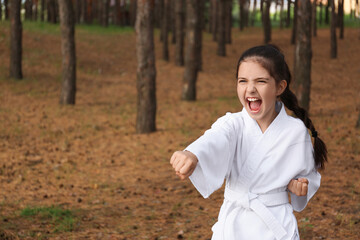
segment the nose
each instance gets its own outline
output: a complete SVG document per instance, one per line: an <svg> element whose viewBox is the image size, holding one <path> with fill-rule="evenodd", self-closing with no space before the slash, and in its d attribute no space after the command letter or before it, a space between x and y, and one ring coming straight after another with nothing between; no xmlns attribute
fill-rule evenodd
<svg viewBox="0 0 360 240"><path fill-rule="evenodd" d="M256 88L254 83L248 83L247 90L249 93L255 93L256 92Z"/></svg>

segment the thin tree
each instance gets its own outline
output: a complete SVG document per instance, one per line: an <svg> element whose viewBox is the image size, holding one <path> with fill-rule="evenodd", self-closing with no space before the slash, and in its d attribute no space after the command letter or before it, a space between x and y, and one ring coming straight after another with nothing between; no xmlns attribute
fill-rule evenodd
<svg viewBox="0 0 360 240"><path fill-rule="evenodd" d="M33 19L31 20L37 21L38 17L38 0L33 0Z"/></svg>
<svg viewBox="0 0 360 240"><path fill-rule="evenodd" d="M270 12L271 0L264 0L265 7L263 7L263 13L262 11L263 17L263 21L264 39L264 43L268 44L271 40L271 27Z"/></svg>
<svg viewBox="0 0 360 240"><path fill-rule="evenodd" d="M311 77L311 61L312 57L311 40L311 8L312 8L310 0L298 0L298 10L297 14L298 20L298 24L296 36L297 38L295 48L294 75L294 80L296 92L300 104L304 109L309 110L310 97Z"/></svg>
<svg viewBox="0 0 360 240"><path fill-rule="evenodd" d="M195 39L196 48L195 46L196 54L196 63L198 68L198 72L202 70L202 33L204 28L205 22L205 17L204 13L205 7L205 0L198 0L197 3L196 8L198 20L197 23L197 30L195 31L195 35L196 41Z"/></svg>
<svg viewBox="0 0 360 240"><path fill-rule="evenodd" d="M184 36L185 38L184 30L185 12L184 10L185 4L184 0L176 0L175 3L175 16L176 14L175 20L176 28L175 26L176 31L176 35L175 56L175 64L178 66L183 66L184 64Z"/></svg>
<svg viewBox="0 0 360 240"><path fill-rule="evenodd" d="M169 23L169 17L170 4L170 0L164 0L163 12L162 19L161 27L163 44L163 60L168 61L169 61L169 54L168 41Z"/></svg>
<svg viewBox="0 0 360 240"><path fill-rule="evenodd" d="M22 79L23 75L22 74L22 25L20 17L21 1L22 0L13 0L11 3L11 11L10 15L11 21L11 25L10 48L10 77L17 79Z"/></svg>
<svg viewBox="0 0 360 240"><path fill-rule="evenodd" d="M292 35L291 40L291 44L295 44L297 31L297 19L298 13L297 15L298 9L298 1L301 1L299 0L295 0L294 7L293 24Z"/></svg>
<svg viewBox="0 0 360 240"><path fill-rule="evenodd" d="M226 35L226 42L227 44L231 44L232 41L231 40L232 22L232 0L227 0L226 6L227 10L225 25Z"/></svg>
<svg viewBox="0 0 360 240"><path fill-rule="evenodd" d="M257 0L254 0L253 3L253 10L251 16L251 20L250 22L251 26L254 26L256 18L257 8L256 9L257 4Z"/></svg>
<svg viewBox="0 0 360 240"><path fill-rule="evenodd" d="M360 129L360 114L359 112L358 119L356 124L356 128Z"/></svg>
<svg viewBox="0 0 360 240"><path fill-rule="evenodd" d="M327 0L327 4L325 8L325 24L329 25L327 24L329 24L329 9L331 6L331 1L333 0Z"/></svg>
<svg viewBox="0 0 360 240"><path fill-rule="evenodd" d="M284 5L284 0L280 0L280 29L281 29L283 28L284 16L283 17L284 13L284 9L283 11Z"/></svg>
<svg viewBox="0 0 360 240"><path fill-rule="evenodd" d="M62 62L62 86L60 98L60 104L75 104L76 86L76 60L74 28L75 21L74 16L73 6L71 0L61 0L59 2L61 35Z"/></svg>
<svg viewBox="0 0 360 240"><path fill-rule="evenodd" d="M245 0L240 0L238 1L239 9L239 30L242 31L243 31L245 24Z"/></svg>
<svg viewBox="0 0 360 240"><path fill-rule="evenodd" d="M0 22L2 19L2 1L0 0Z"/></svg>
<svg viewBox="0 0 360 240"><path fill-rule="evenodd" d="M182 100L192 101L196 101L196 85L197 77L199 69L198 59L197 59L199 55L196 50L198 44L196 41L200 38L196 38L197 32L199 29L198 25L199 23L198 7L199 1L197 0L186 0L186 33L185 64L185 68L183 82L182 96Z"/></svg>
<svg viewBox="0 0 360 240"><path fill-rule="evenodd" d="M9 4L8 0L4 0L4 4L5 10L4 12L5 16L5 20L9 20Z"/></svg>
<svg viewBox="0 0 360 240"><path fill-rule="evenodd" d="M337 58L337 47L336 30L336 16L335 5L334 0L329 0L331 5L331 18L330 35L330 56L332 59Z"/></svg>
<svg viewBox="0 0 360 240"><path fill-rule="evenodd" d="M212 16L212 31L211 31L213 35L213 41L217 41L217 35L219 23L218 16L218 8L219 4L218 0L210 0L212 3L212 12L210 13Z"/></svg>
<svg viewBox="0 0 360 240"><path fill-rule="evenodd" d="M218 5L218 15L217 20L218 24L217 31L217 43L218 41L217 55L222 56L226 56L226 32L225 28L226 14L227 13L226 8L226 4L227 0L219 0Z"/></svg>
<svg viewBox="0 0 360 240"><path fill-rule="evenodd" d="M317 15L316 17L317 13L317 4L316 0L313 0L312 7L312 25L311 23L312 27L312 34L315 38L317 35Z"/></svg>
<svg viewBox="0 0 360 240"><path fill-rule="evenodd" d="M340 30L339 38L342 39L344 39L344 0L338 0L338 22Z"/></svg>
<svg viewBox="0 0 360 240"><path fill-rule="evenodd" d="M291 12L291 2L293 1L289 0L287 2L287 13L286 24L286 28L289 28L290 27L291 15L290 16Z"/></svg>
<svg viewBox="0 0 360 240"><path fill-rule="evenodd" d="M319 14L319 24L322 25L323 11L323 3L324 2L320 1L319 6L320 9Z"/></svg>
<svg viewBox="0 0 360 240"><path fill-rule="evenodd" d="M136 35L137 68L137 91L138 95L137 100L137 107L136 130L137 133L148 133L156 130L156 76L155 58L154 49L153 22L153 18L154 0L137 0L137 13L135 25Z"/></svg>
<svg viewBox="0 0 360 240"><path fill-rule="evenodd" d="M45 18L45 12L46 4L46 0L41 0L41 5L40 18L41 22L44 22Z"/></svg>

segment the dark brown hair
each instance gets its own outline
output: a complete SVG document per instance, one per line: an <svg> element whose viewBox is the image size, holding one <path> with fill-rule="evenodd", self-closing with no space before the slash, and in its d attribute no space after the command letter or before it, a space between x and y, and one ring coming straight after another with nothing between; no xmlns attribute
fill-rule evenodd
<svg viewBox="0 0 360 240"><path fill-rule="evenodd" d="M314 153L315 167L323 169L327 160L327 149L325 143L319 138L314 126L306 110L299 106L297 98L295 94L291 91L289 87L291 82L291 74L290 72L284 56L278 47L274 45L269 44L267 45L257 46L249 49L245 51L239 59L237 66L236 79L238 78L238 73L241 62L248 60L255 61L262 65L269 73L275 80L277 84L278 83L283 80L286 80L287 86L283 93L279 96L281 100L288 109L294 112L297 117L302 120L305 125L311 132L314 139Z"/></svg>

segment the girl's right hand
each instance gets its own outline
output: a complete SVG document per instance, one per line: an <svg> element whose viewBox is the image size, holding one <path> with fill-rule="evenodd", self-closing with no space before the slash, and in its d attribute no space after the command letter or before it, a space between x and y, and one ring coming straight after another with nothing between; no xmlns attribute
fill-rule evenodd
<svg viewBox="0 0 360 240"><path fill-rule="evenodd" d="M170 160L170 163L174 169L176 173L180 178L182 180L186 179L187 178L192 174L196 167L198 160L196 156L192 153L188 151L178 151L174 152Z"/></svg>

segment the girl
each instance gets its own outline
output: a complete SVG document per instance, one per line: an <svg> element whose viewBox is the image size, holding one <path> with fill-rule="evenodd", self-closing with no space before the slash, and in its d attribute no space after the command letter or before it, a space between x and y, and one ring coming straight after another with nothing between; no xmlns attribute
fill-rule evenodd
<svg viewBox="0 0 360 240"><path fill-rule="evenodd" d="M289 89L291 76L283 55L277 47L272 45L254 47L244 52L238 62L236 74L238 97L244 109L238 113L228 113L216 121L203 135L184 150L175 152L170 161L178 176L182 179L189 177L196 188L205 199L221 186L226 178L226 184L223 204L220 210L217 223L212 227L213 234L212 239L219 240L270 240L299 239L297 224L293 211L302 211L320 186L320 175L316 169L324 167L324 163L327 159L327 153L325 145L318 136L307 112L299 106L296 96ZM285 111L285 107L293 111L298 118L289 117ZM314 142L314 149L307 129L311 131ZM287 188L290 190L291 204L288 197Z"/></svg>

